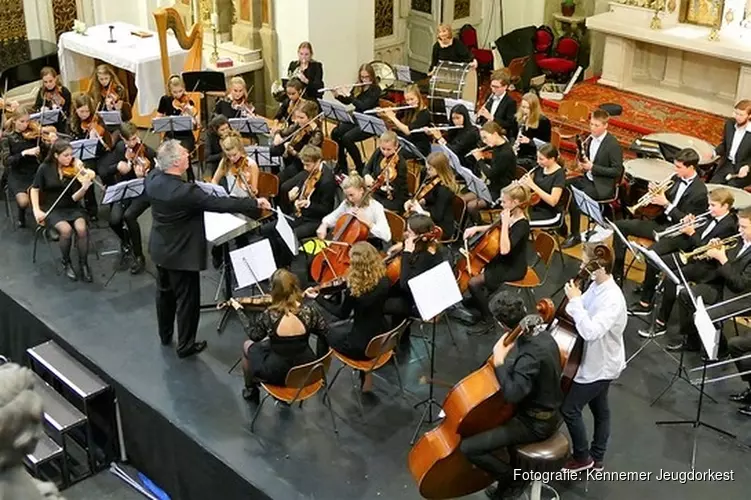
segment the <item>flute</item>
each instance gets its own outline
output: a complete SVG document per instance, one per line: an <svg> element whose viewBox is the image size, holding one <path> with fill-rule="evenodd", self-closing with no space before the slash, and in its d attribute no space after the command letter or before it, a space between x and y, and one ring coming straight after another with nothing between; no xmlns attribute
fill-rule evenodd
<svg viewBox="0 0 751 500"><path fill-rule="evenodd" d="M365 114L374 114L381 113L387 111L397 111L409 109L413 109L417 107L416 105L404 105L406 106L384 107L380 107L374 108L364 111Z"/></svg>
<svg viewBox="0 0 751 500"><path fill-rule="evenodd" d="M356 83L354 84L349 84L323 88L318 91L320 93L324 93L328 91L332 91L332 92L338 89L347 88L352 88L364 86L372 85L372 83Z"/></svg>

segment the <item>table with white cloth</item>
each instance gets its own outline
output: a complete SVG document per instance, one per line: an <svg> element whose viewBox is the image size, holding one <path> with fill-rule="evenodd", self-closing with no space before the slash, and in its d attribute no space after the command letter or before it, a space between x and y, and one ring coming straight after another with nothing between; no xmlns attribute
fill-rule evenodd
<svg viewBox="0 0 751 500"><path fill-rule="evenodd" d="M165 92L165 86L162 74L159 41L157 34L127 23L116 22L109 24L89 27L85 35L69 32L63 33L60 37L58 45L58 55L62 79L66 84L89 77L93 74L95 67L94 59L98 59L114 66L128 71L134 74L137 93L134 111L143 116L149 115L157 108L160 98ZM170 33L168 37L168 51L170 59L170 67L177 73L181 73L188 52L180 47L175 37ZM149 32L154 36L144 38L131 34L135 32ZM112 31L115 42L110 44L110 26L114 27Z"/></svg>

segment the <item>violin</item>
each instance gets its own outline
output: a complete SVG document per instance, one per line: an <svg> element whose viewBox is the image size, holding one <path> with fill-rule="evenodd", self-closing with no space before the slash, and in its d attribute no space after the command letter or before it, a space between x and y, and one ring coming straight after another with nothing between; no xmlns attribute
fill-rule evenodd
<svg viewBox="0 0 751 500"><path fill-rule="evenodd" d="M110 134L102 122L100 117L96 114L81 122L81 129L87 132L90 139L98 138L104 147L109 151L112 147L112 139Z"/></svg>
<svg viewBox="0 0 751 500"><path fill-rule="evenodd" d="M131 149L130 147L126 148L126 157L128 160L129 164L136 163L142 171L144 177L147 175L151 169L152 165L146 154L146 148L144 142L139 142L135 148Z"/></svg>
<svg viewBox="0 0 751 500"><path fill-rule="evenodd" d="M254 106L250 103L248 103L246 97L239 100L235 100L230 97L230 103L233 110L238 111L243 118L255 115L255 110Z"/></svg>
<svg viewBox="0 0 751 500"><path fill-rule="evenodd" d="M346 213L337 220L334 229L332 239L327 247L323 248L313 259L310 268L310 273L314 280L319 283L330 281L345 274L350 265L349 250L354 243L366 240L369 234L369 227L361 221L352 213Z"/></svg>
<svg viewBox="0 0 751 500"><path fill-rule="evenodd" d="M40 139L42 132L42 128L39 122L33 121L29 121L26 129L21 133L22 137L26 140L36 140Z"/></svg>
<svg viewBox="0 0 751 500"><path fill-rule="evenodd" d="M299 196L299 199L309 201L311 197L315 190L317 184L321 177L323 172L322 168L316 168L314 171L310 172L304 183L302 190ZM296 208L296 216L300 217L302 214L300 208Z"/></svg>
<svg viewBox="0 0 751 500"><path fill-rule="evenodd" d="M389 200L393 200L393 187L390 185L396 180L397 174L397 166L400 159L399 154L400 146L394 154L387 158L388 157L383 157L380 163L381 171L369 189L367 194L371 195L381 188L385 191Z"/></svg>
<svg viewBox="0 0 751 500"><path fill-rule="evenodd" d="M441 183L441 178L437 175L433 177L426 180L418 189L415 195L410 201L413 203L421 204L427 195L437 186ZM408 210L404 212L403 217L406 218L412 213L412 210Z"/></svg>
<svg viewBox="0 0 751 500"><path fill-rule="evenodd" d="M189 96L185 92L178 98L174 98L172 102L172 107L181 111L181 115L195 116L197 112L196 110L190 110L187 108L191 105Z"/></svg>
<svg viewBox="0 0 751 500"><path fill-rule="evenodd" d="M383 261L386 268L386 276L388 277L391 284L393 286L400 281L403 246L400 251L389 254L384 257ZM435 226L432 230L417 237L417 241L431 242L438 241L442 238L443 232L441 227Z"/></svg>
<svg viewBox="0 0 751 500"><path fill-rule="evenodd" d="M503 390L495 374L492 355L479 369L465 377L449 391L442 406L445 416L437 427L425 433L411 449L408 458L408 466L423 498L434 499L456 498L482 490L494 482L495 478L471 464L459 449L461 440L500 426L512 418L516 412L516 407L503 399ZM543 299L536 304L538 316L528 316L503 339L504 346L510 346L521 335L533 333L554 319L554 305L550 299ZM574 375L581 357L582 342L576 334L561 328L555 328L551 333L559 348L564 374L572 373L569 366L574 366ZM562 386L567 383L567 375L562 376Z"/></svg>
<svg viewBox="0 0 751 500"><path fill-rule="evenodd" d="M286 141L289 141L282 156L288 156L289 149L295 149L298 145L306 136L306 131L310 125L316 123L319 117L323 115L323 113L319 113L317 116L311 119L307 122L297 128L292 134L287 137Z"/></svg>
<svg viewBox="0 0 751 500"><path fill-rule="evenodd" d="M71 164L65 167L59 167L59 172L63 179L76 179L82 182L86 180L93 181L96 176L96 172L91 169L85 168L82 162L76 158L71 163Z"/></svg>

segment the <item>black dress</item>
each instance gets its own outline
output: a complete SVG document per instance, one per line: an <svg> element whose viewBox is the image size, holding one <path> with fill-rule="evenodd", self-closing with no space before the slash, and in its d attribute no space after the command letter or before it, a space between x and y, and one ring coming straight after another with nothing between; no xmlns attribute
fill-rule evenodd
<svg viewBox="0 0 751 500"><path fill-rule="evenodd" d="M20 193L25 193L34 180L39 164L38 156L30 155L25 156L21 154L24 150L36 147L37 143L36 139L32 140L27 140L20 133L12 132L3 137L1 141L2 147L0 151L0 164L4 164L8 170L8 185L11 192L14 196Z"/></svg>
<svg viewBox="0 0 751 500"><path fill-rule="evenodd" d="M436 41L433 46L431 59L430 70L432 71L439 63L439 61L445 61L461 63L467 63L473 61L473 56L469 49L457 38L453 38L452 42L448 47L443 47Z"/></svg>
<svg viewBox="0 0 751 500"><path fill-rule="evenodd" d="M395 180L390 184L393 189L391 200L385 191L378 189L373 196L378 201L387 209L400 214L403 210L404 204L408 200L407 176L407 168L406 163L400 152L397 164L397 174ZM363 175L369 175L375 180L381 172L381 163L385 159L380 149L376 149L366 164L363 171Z"/></svg>
<svg viewBox="0 0 751 500"><path fill-rule="evenodd" d="M326 341L329 346L338 352L354 359L363 360L367 359L365 352L369 342L375 337L388 331L389 327L383 312L384 305L389 294L390 284L388 278L384 276L373 289L358 297L352 296L349 290L345 291L344 301L341 306L337 306L320 296L316 301L332 314L341 319L347 319L353 312L353 320L351 324L347 322L330 328L326 336Z"/></svg>
<svg viewBox="0 0 751 500"><path fill-rule="evenodd" d="M533 174L533 180L542 190L549 194L557 187L563 189L565 188L565 172L563 168L559 168L551 174L547 175L542 168L538 168ZM545 221L553 219L561 213L559 207L553 207L549 205L542 200L532 207L530 213L530 219L533 221Z"/></svg>
<svg viewBox="0 0 751 500"><path fill-rule="evenodd" d="M291 368L316 360L315 355L309 344L309 338L312 333L321 339L327 329L327 324L320 312L316 307L304 304L296 315L304 326L304 332L297 335L278 335L277 331L279 324L284 316L282 312L268 309L260 313L256 319L250 323L249 338L255 342L247 349L246 356L250 365L250 372L252 377L261 381L276 385L284 385L287 373Z"/></svg>
<svg viewBox="0 0 751 500"><path fill-rule="evenodd" d="M433 222L441 228L443 232L442 240L450 239L454 231L454 224L455 220L453 210L453 201L455 194L448 188L442 184L438 184L424 198L425 203L424 209L428 211Z"/></svg>
<svg viewBox="0 0 751 500"><path fill-rule="evenodd" d="M192 155L195 147L195 139L193 131L179 131L175 132L166 132L164 138L169 139L173 138L179 141L184 148ZM166 116L178 116L182 115L182 110L174 107L173 105L174 97L165 95L160 98L157 110L159 114ZM195 106L195 103L191 100L188 101L191 106Z"/></svg>
<svg viewBox="0 0 751 500"><path fill-rule="evenodd" d="M212 131L208 131L206 135L206 156L205 161L207 169L211 172L212 176L215 172L219 163L223 157L223 152L220 145L220 139L218 134Z"/></svg>
<svg viewBox="0 0 751 500"><path fill-rule="evenodd" d="M68 88L64 86L61 86L59 91L62 101L59 106L51 99L47 99L47 94L45 88L40 88L37 94L33 108L37 112L41 111L42 106L47 110L55 108L61 109L61 113L55 127L58 132L63 133L66 131L67 121L71 114L72 99L71 94Z"/></svg>
<svg viewBox="0 0 751 500"><path fill-rule="evenodd" d="M431 122L431 117L430 112L426 109L422 109L412 114L410 109L406 111L400 120L407 125L410 131L430 126ZM401 137L414 144L423 156L428 156L431 151L431 137L426 133L421 132L409 135L406 135L396 128L393 130ZM415 158L410 154L405 150L402 150L402 155L406 158Z"/></svg>
<svg viewBox="0 0 751 500"><path fill-rule="evenodd" d="M217 101L213 112L213 116L222 115L228 119L245 118L245 111L242 109L233 107L233 104L231 99L225 97ZM251 140L251 142L257 142L257 138L256 134L242 131L241 136ZM208 132L207 136L210 137L212 136L217 137L215 145L217 147L211 151L219 150L221 155L221 152L219 146L218 136L212 132ZM219 160L214 160L211 165L215 171ZM207 165L211 161L207 158Z"/></svg>
<svg viewBox="0 0 751 500"><path fill-rule="evenodd" d="M309 63L307 68L302 72L308 80L308 81L303 92L303 98L317 103L321 95L318 91L324 87L323 76L323 66L321 62L312 60ZM299 59L294 61L291 61L288 67L288 75L291 75L300 65Z"/></svg>
<svg viewBox="0 0 751 500"><path fill-rule="evenodd" d="M536 128L527 128L523 133L524 136L530 139L530 143L519 145L518 155L519 159L530 159L534 162L532 165L536 164L537 147L534 142L534 138L544 143L550 143L551 139L551 123L549 119L543 115L540 115L538 125Z"/></svg>
<svg viewBox="0 0 751 500"><path fill-rule="evenodd" d="M513 151L513 146L508 142L505 143L492 149L492 157L489 163L484 160L478 161L478 167L481 173L485 175L491 196L495 201L500 197L500 193L502 189L509 185L514 178L516 173L516 157Z"/></svg>
<svg viewBox="0 0 751 500"><path fill-rule="evenodd" d="M80 203L73 200L72 195L80 189L81 185L79 181L66 178L61 180L56 165L45 162L39 166L32 187L40 190L40 208L46 212L63 192L70 182L74 183L67 190L53 210L47 214L46 223L49 227L55 226L59 221L65 221L72 223L79 218L86 219L87 215Z"/></svg>
<svg viewBox="0 0 751 500"><path fill-rule="evenodd" d="M485 276L486 286L492 290L497 290L504 282L520 280L525 276L528 264L527 249L530 230L529 222L523 218L516 221L509 229L510 250L508 254L504 255L499 254L490 261L485 268L484 272Z"/></svg>

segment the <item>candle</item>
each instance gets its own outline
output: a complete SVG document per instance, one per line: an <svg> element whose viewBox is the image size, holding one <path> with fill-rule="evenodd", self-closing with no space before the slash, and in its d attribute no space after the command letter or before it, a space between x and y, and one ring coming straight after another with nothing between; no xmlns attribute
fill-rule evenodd
<svg viewBox="0 0 751 500"><path fill-rule="evenodd" d="M217 28L218 26L218 14L215 12L211 14L211 23L213 27Z"/></svg>

